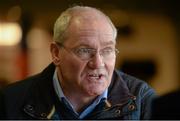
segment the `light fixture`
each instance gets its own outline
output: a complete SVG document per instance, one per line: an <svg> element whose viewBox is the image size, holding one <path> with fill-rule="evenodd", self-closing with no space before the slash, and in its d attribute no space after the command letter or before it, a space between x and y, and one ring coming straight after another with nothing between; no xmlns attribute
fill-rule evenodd
<svg viewBox="0 0 180 121"><path fill-rule="evenodd" d="M17 44L21 41L22 35L22 30L19 24L17 23L10 23L6 22L8 23L0 23L0 46L13 46Z"/></svg>

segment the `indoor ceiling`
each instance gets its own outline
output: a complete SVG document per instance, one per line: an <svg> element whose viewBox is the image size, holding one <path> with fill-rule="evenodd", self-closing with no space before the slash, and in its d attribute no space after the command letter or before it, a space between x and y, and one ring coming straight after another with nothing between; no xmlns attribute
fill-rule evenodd
<svg viewBox="0 0 180 121"><path fill-rule="evenodd" d="M148 1L142 0L0 0L0 19L4 19L10 9L15 6L19 6L21 8L21 12L25 14L28 14L34 17L38 16L47 16L51 15L57 17L61 11L62 11L67 8L76 4L81 5L86 5L95 7L99 8L103 10L108 10L110 9L117 10L119 9L129 11L148 12L161 13L169 16L176 19L174 20L179 23L180 17L180 13L179 15L180 9L178 1L179 0L152 0Z"/></svg>
<svg viewBox="0 0 180 121"><path fill-rule="evenodd" d="M112 1L106 0L13 0L15 1L9 0L0 0L0 11L3 12L7 11L7 10L13 6L18 5L25 11L36 13L49 11L48 12L59 10L62 10L72 5L76 4L94 6L100 8L112 8L119 9L134 10L153 11L171 12L172 11L176 13L179 11L179 5L177 0L152 0L148 1L142 0L110 0Z"/></svg>

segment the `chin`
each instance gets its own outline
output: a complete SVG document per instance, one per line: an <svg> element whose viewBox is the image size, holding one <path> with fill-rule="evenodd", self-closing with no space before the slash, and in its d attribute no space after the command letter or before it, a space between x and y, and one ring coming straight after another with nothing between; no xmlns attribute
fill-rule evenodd
<svg viewBox="0 0 180 121"><path fill-rule="evenodd" d="M92 96L96 96L100 95L104 92L106 88L100 88L96 87L95 89L91 88L90 89L89 91L88 89L88 95Z"/></svg>

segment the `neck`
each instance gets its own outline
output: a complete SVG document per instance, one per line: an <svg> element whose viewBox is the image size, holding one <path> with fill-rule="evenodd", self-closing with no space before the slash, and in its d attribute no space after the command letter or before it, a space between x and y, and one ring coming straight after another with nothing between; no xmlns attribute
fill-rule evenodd
<svg viewBox="0 0 180 121"><path fill-rule="evenodd" d="M86 96L79 93L73 92L75 91L68 92L67 90L63 89L64 94L66 97L70 102L73 106L76 111L79 112L80 112L94 100L97 96Z"/></svg>
<svg viewBox="0 0 180 121"><path fill-rule="evenodd" d="M79 89L75 89L75 87L73 91L72 87L70 90L69 87L65 86L62 81L63 79L61 76L61 74L58 74L58 80L60 80L59 82L61 85L62 90L67 99L68 99L73 106L75 110L75 111L80 112L94 100L97 96L98 95L93 95L83 94L81 90L80 92Z"/></svg>

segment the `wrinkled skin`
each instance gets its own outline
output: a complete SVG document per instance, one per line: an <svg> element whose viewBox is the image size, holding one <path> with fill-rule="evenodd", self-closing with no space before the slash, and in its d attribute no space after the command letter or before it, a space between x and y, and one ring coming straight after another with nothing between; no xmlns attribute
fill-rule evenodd
<svg viewBox="0 0 180 121"><path fill-rule="evenodd" d="M88 60L82 60L73 53L64 49L65 48L60 48L55 44L51 44L51 50L53 58L58 58L59 61L54 61L57 68L59 80L64 93L70 101L81 100L81 98L85 100L93 99L104 92L110 84L115 64L115 60L116 56L115 55L110 59L104 59L99 53L99 51L107 47L115 48L115 39L114 39L112 27L104 16L100 15L95 11L85 11L80 13L75 13L79 16L72 19L68 29L68 35L66 40L63 44L68 48L72 49L73 48L84 47L93 48L97 50L96 55L92 59Z"/></svg>

